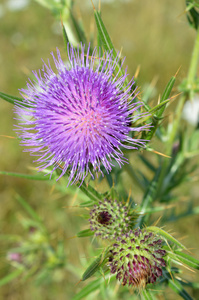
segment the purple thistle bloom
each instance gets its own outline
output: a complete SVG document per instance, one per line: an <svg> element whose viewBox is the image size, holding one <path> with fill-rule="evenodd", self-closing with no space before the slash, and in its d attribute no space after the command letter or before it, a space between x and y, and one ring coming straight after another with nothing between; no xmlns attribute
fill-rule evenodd
<svg viewBox="0 0 199 300"><path fill-rule="evenodd" d="M111 53L104 53L103 58L96 58L97 53L96 48L90 58L88 48L87 53L83 45L76 50L72 47L68 47L69 62L65 66L57 48L57 58L51 53L57 70L54 72L49 63L43 65L42 70L34 71L35 80L27 82L27 89L20 89L25 104L30 106L30 108L15 106L15 111L22 122L18 125L18 135L21 139L21 144L28 147L25 151L29 151L33 155L38 156L39 171L51 167L51 173L57 168L62 170L60 177L64 175L66 171L70 171L69 182L83 181L88 174L94 177L93 173L102 172L101 165L103 165L108 174L112 169L114 159L120 166L128 160L124 157L121 147L129 149L136 149L145 145L145 141L130 137L131 132L141 132L150 126L132 127L132 123L143 115L136 112L143 104L139 102L133 103L136 96L135 89L132 93L133 80L124 88L124 83L127 77L127 73L119 77L118 74L114 74L119 62L119 54L114 60Z"/></svg>

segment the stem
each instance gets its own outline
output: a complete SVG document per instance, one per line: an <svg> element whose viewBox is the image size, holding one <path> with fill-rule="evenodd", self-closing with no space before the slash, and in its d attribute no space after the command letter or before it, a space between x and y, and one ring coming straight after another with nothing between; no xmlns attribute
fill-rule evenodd
<svg viewBox="0 0 199 300"><path fill-rule="evenodd" d="M152 204L155 199L156 192L158 180L160 172L160 168L158 168L156 172L152 181L148 187L148 188L144 196L140 205L141 213L142 213L139 217L136 224L136 227L140 227L143 225L144 221L147 222L150 216L150 214L145 215L147 211L147 210Z"/></svg>
<svg viewBox="0 0 199 300"><path fill-rule="evenodd" d="M194 94L194 86L195 78L197 74L198 61L199 57L199 30L197 30L197 33L195 42L192 54L189 68L187 78L187 88L189 92L190 99L192 99ZM167 155L170 155L173 145L179 126L183 108L185 102L187 98L187 95L185 91L179 100L178 105L176 109L176 114L175 114L171 132L170 131L169 139L167 143L166 152ZM164 159L162 167L162 171L160 175L157 193L158 194L162 188L163 182L167 171L167 167L169 162L168 160Z"/></svg>
<svg viewBox="0 0 199 300"><path fill-rule="evenodd" d="M195 42L191 58L190 65L188 72L187 79L187 88L189 91L189 95L191 100L193 98L194 90L194 85L195 79L197 72L198 63L199 55L199 30L197 30L197 33ZM182 111L187 94L186 96L185 92L181 97L178 104L172 128L172 132L171 132L168 144L168 150L167 154L169 154L171 151L172 145L174 141L178 128L179 122L181 117Z"/></svg>

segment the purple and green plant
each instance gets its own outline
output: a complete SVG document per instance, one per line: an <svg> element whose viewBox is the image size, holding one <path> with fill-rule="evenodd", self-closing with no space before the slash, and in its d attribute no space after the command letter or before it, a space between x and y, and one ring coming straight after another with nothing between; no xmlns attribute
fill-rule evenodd
<svg viewBox="0 0 199 300"><path fill-rule="evenodd" d="M66 271L71 273L79 279L78 292L73 294L73 300L77 300L87 297L91 299L93 292L97 292L100 299L106 299L107 294L113 295L112 299L158 299L161 290L173 289L173 293L184 299L193 299L186 289L186 285L192 289L192 294L198 289L198 285L190 281L185 283L181 274L183 266L193 269L199 269L199 261L191 255L186 247L163 228L170 220L174 221L199 213L199 207L193 207L190 200L184 212L179 214L172 207L172 203L179 201L174 192L175 188L191 180L192 174L198 166L191 163L191 159L199 154L198 147L198 125L191 129L191 135L187 123L182 131L181 123L183 108L186 101L192 101L199 88L197 74L199 51L199 14L197 1L185 1L188 22L196 31L196 40L190 62L188 74L179 86L180 95L172 96L172 92L176 79L177 73L169 79L157 105L152 105L138 92L139 80L137 76L129 80L127 69L123 69L124 59L120 53L116 51L101 16L101 12L93 6L97 32L95 46L93 38L87 39L82 23L73 12L73 1L37 1L53 12L57 19L61 13L63 35L67 58L65 63L58 49L56 56L52 53L55 68L48 60L39 71L33 71L33 76L27 80L26 88L20 88L22 98L0 93L2 99L14 105L14 111L17 116L14 121L19 143L37 160L32 163L40 174L28 174L0 171L1 175L14 176L32 180L45 180L64 195L77 195L79 208L85 221L85 229L77 233L79 244L84 236L90 239L90 253L95 257L83 265L84 273L69 261L64 246L64 239L53 241L45 223L31 206L21 196L16 197L30 218L19 218L27 236L12 236L13 245L8 249L6 258L15 270L0 280L0 287L20 276L24 281L31 277L37 284L44 285L56 282L57 274L63 278ZM122 181L123 171L128 173L132 183L142 190L141 202L126 191ZM179 97L172 121L163 126L165 109L171 104L173 99ZM166 144L165 154L158 152L151 142L152 138ZM105 182L106 189L103 193L97 187L101 181ZM143 155L143 151L156 155L155 159L150 159ZM131 152L137 153L135 162L131 163ZM160 212L162 218L157 222L155 212ZM115 284L123 285L113 294ZM137 161L143 168L136 169ZM86 284L87 279L98 278Z"/></svg>

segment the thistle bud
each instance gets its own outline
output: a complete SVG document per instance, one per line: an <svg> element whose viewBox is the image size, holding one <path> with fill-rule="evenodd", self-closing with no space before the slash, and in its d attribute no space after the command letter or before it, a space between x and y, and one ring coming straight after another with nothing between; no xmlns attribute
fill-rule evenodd
<svg viewBox="0 0 199 300"><path fill-rule="evenodd" d="M8 252L7 259L11 262L23 263L22 262L22 257L21 253L14 252L10 252L9 254Z"/></svg>
<svg viewBox="0 0 199 300"><path fill-rule="evenodd" d="M127 233L118 237L116 243L113 244L110 250L109 262L108 263L111 273L114 274L116 273L116 278L124 285L128 284L128 285L140 288L144 288L147 284L151 283L155 283L158 277L162 276L162 268L166 266L166 262L163 257L166 255L166 251L162 248L163 240L159 236L147 231L147 229L142 230L138 229L134 231L131 230Z"/></svg>
<svg viewBox="0 0 199 300"><path fill-rule="evenodd" d="M90 212L90 220L89 218L90 225L90 229L95 232L95 236L99 236L103 239L115 239L121 235L127 233L134 224L134 220L137 218L138 214L134 212L131 212L128 206L116 200L108 200L106 199L102 202L101 200L96 206L95 204L93 208Z"/></svg>

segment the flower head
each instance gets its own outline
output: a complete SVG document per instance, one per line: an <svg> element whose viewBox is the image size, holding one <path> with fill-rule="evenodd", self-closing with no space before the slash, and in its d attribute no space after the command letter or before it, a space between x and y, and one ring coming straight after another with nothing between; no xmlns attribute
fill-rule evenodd
<svg viewBox="0 0 199 300"><path fill-rule="evenodd" d="M132 123L140 117L138 110L142 105L140 102L135 103L136 92L131 90L135 81L131 80L125 88L124 85L127 75L126 71L122 76L115 75L119 62L119 54L114 60L111 53L104 53L103 57L99 59L95 49L91 56L89 56L90 48L86 51L84 46L80 46L76 51L72 46L68 46L68 53L69 61L67 65L64 64L61 58L59 50L57 50L57 58L52 54L56 69L55 73L49 64L44 64L42 70L33 71L36 80L27 82L27 89L20 89L25 103L29 108L15 106L15 110L22 122L18 126L18 134L21 139L21 144L28 147L25 151L29 151L33 155L38 156L37 163L38 161L40 171L51 166L51 172L58 168L62 170L60 177L65 174L67 170L70 171L69 182L83 181L85 177L89 174L93 177L94 173L101 172L103 175L101 168L102 164L108 173L111 171L114 159L120 165L127 161L123 154L121 147L132 149L137 149L138 146L144 146L144 141L130 136L131 131L139 132L147 128L147 126L137 127L132 127Z"/></svg>
<svg viewBox="0 0 199 300"><path fill-rule="evenodd" d="M120 280L122 284L136 287L140 288L144 288L147 284L151 283L155 283L158 277L162 276L162 267L165 267L166 265L165 259L163 258L166 254L166 250L162 249L162 245L163 241L158 236L151 232L148 232L147 229L141 230L137 229L119 237L115 243L110 250L109 263L108 262L112 274L113 273L117 273L116 278Z"/></svg>
<svg viewBox="0 0 199 300"><path fill-rule="evenodd" d="M132 213L128 207L128 206L116 200L109 200L105 199L103 202L101 201L93 207L93 208L90 212L90 220L89 218L90 225L90 229L94 232L95 236L99 236L103 239L115 239L121 235L129 231L129 230L134 223L134 219L137 219L138 214L134 212Z"/></svg>

